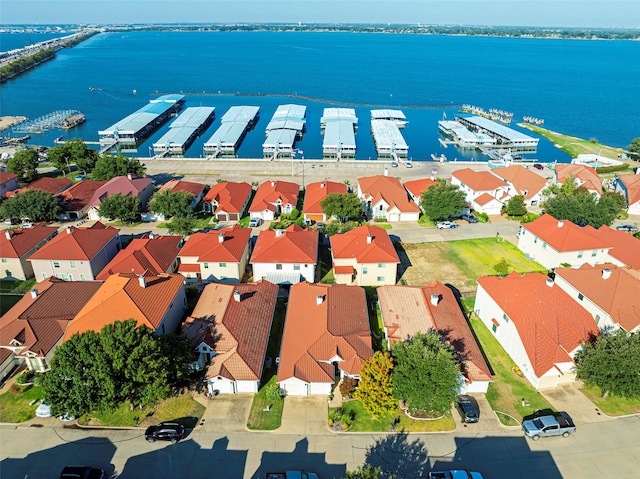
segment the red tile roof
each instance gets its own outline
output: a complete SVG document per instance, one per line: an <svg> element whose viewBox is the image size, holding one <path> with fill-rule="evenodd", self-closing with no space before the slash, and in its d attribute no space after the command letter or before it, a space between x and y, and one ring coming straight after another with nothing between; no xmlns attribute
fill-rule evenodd
<svg viewBox="0 0 640 479"><path fill-rule="evenodd" d="M507 182L511 183L515 188L517 192L510 192L514 195L521 195L528 199L532 198L546 187L547 180L540 175L520 165L516 165L503 168L496 168L491 170L492 173Z"/></svg>
<svg viewBox="0 0 640 479"><path fill-rule="evenodd" d="M316 382L331 383L335 380L333 362L338 360L339 367L350 375L358 375L363 363L373 355L365 292L362 287L332 284L313 284L302 282L291 286L283 336L277 380L279 382L294 377L308 383ZM322 296L322 304L317 304L317 296Z"/></svg>
<svg viewBox="0 0 640 479"><path fill-rule="evenodd" d="M337 234L330 237L333 259L347 258L355 258L358 263L401 263L398 256L386 230L375 226L364 225L342 234ZM372 237L371 243L368 243L368 234Z"/></svg>
<svg viewBox="0 0 640 479"><path fill-rule="evenodd" d="M558 220L547 214L545 214L530 223L522 223L522 227L529 231L556 250L560 252L576 251L594 249L609 249L611 246L587 232L582 228L567 220Z"/></svg>
<svg viewBox="0 0 640 479"><path fill-rule="evenodd" d="M8 172L1 171L0 174L0 184L3 184L13 179L17 179L17 174Z"/></svg>
<svg viewBox="0 0 640 479"><path fill-rule="evenodd" d="M388 211L395 207L401 212L415 213L421 211L414 202L409 200L407 192L397 178L381 175L377 176L358 178L360 190L367 199L374 205L383 200L389 205L387 209Z"/></svg>
<svg viewBox="0 0 640 479"><path fill-rule="evenodd" d="M262 230L259 235L251 257L251 263L277 263L300 264L317 264L318 260L318 250L319 234L317 230L304 229L297 225L293 224L285 230Z"/></svg>
<svg viewBox="0 0 640 479"><path fill-rule="evenodd" d="M404 183L404 187L413 195L419 198L423 197L422 196L422 192L427 191L430 186L439 184L439 182L431 179L420 179L418 180L408 181Z"/></svg>
<svg viewBox="0 0 640 479"><path fill-rule="evenodd" d="M488 193L484 193L473 199L474 202L482 206L486 205L492 201L498 201L495 197Z"/></svg>
<svg viewBox="0 0 640 479"><path fill-rule="evenodd" d="M44 223L40 223L29 228L19 228L11 230L6 230L0 236L0 257L5 258L20 258L45 239L56 234L58 228L54 227L47 227Z"/></svg>
<svg viewBox="0 0 640 479"><path fill-rule="evenodd" d="M331 181L322 181L324 182L309 183L306 188L303 210L304 213L309 214L322 214L323 212L320 202L329 194L334 193L342 194L347 193L347 186L344 184Z"/></svg>
<svg viewBox="0 0 640 479"><path fill-rule="evenodd" d="M66 342L73 334L86 332L90 330L98 332L105 326L119 320L135 319L138 326L144 325L156 331L174 299L183 287L184 276L177 274L150 276L145 276L146 286L142 288L138 275L127 273L116 273L108 278L93 297L82 309L68 326L64 336Z"/></svg>
<svg viewBox="0 0 640 479"><path fill-rule="evenodd" d="M640 201L640 174L619 174L618 178L625 186L627 190L628 200L628 205L632 205Z"/></svg>
<svg viewBox="0 0 640 479"><path fill-rule="evenodd" d="M176 192L184 192L191 193L194 197L198 197L205 189L205 185L200 183L195 182L191 182L180 180L171 180L166 183L160 187L159 192L169 190Z"/></svg>
<svg viewBox="0 0 640 479"><path fill-rule="evenodd" d="M477 171L470 168L464 168L453 172L452 175L474 191L492 191L498 188L504 188L508 187L508 184L488 171Z"/></svg>
<svg viewBox="0 0 640 479"><path fill-rule="evenodd" d="M382 319L391 345L398 341L403 341L408 337L412 337L418 332L427 333L432 327L445 338L447 342L455 347L461 360L463 373L468 380L475 381L492 381L491 373L486 363L454 295L450 289L440 282L434 281L421 287L403 286L382 286L377 289ZM438 305L433 305L431 301L432 294L438 296Z"/></svg>
<svg viewBox="0 0 640 479"><path fill-rule="evenodd" d="M104 181L82 180L64 191L56 195L60 201L62 206L65 211L79 211L88 206L91 199L97 190L107 183Z"/></svg>
<svg viewBox="0 0 640 479"><path fill-rule="evenodd" d="M602 195L602 181L596 171L593 167L581 164L556 164L555 167L556 181L562 183L571 177L577 178L587 190L599 192L598 194Z"/></svg>
<svg viewBox="0 0 640 479"><path fill-rule="evenodd" d="M587 263L577 269L567 268L559 268L555 270L556 274L565 280L596 305L611 316L612 320L628 332L632 331L640 326L640 271L617 266L609 264L592 266ZM611 274L607 277L603 273L604 270L609 270Z"/></svg>
<svg viewBox="0 0 640 479"><path fill-rule="evenodd" d="M609 255L628 266L632 268L640 269L640 240L627 232L615 230L605 225L596 230L590 227L584 227L585 232L592 235L610 246Z"/></svg>
<svg viewBox="0 0 640 479"><path fill-rule="evenodd" d="M9 346L14 342L27 348L22 353L30 351L42 357L49 353L62 337L69 321L74 318L96 293L101 286L101 282L69 282L56 278L48 278L33 287L37 294L34 299L32 294L28 293L15 305L0 318L0 345ZM0 351L8 351L0 347Z"/></svg>
<svg viewBox="0 0 640 479"><path fill-rule="evenodd" d="M150 185L152 181L149 177L142 178L132 175L131 179L127 176L121 176L115 177L108 181L95 192L89 203L92 207L99 207L103 198L110 196L117 193L125 196L130 195L139 196L140 192L149 185Z"/></svg>
<svg viewBox="0 0 640 479"><path fill-rule="evenodd" d="M203 199L204 202L211 202L215 201L218 205L216 211L231 213L241 213L244 205L252 191L252 186L245 182L240 183L226 182L222 182L212 186Z"/></svg>
<svg viewBox="0 0 640 479"><path fill-rule="evenodd" d="M300 186L294 183L281 181L266 181L260 185L249 208L249 212L259 212L267 210L275 211L277 201L280 200L282 205L290 204L296 207Z"/></svg>
<svg viewBox="0 0 640 479"><path fill-rule="evenodd" d="M146 234L140 238L134 239L110 261L96 278L98 280L106 280L110 275L121 272L124 273L130 273L143 274L147 272L153 275L158 275L164 273L168 273L171 266L176 259L180 250L179 247L183 238L180 236L154 236L152 239Z"/></svg>
<svg viewBox="0 0 640 479"><path fill-rule="evenodd" d="M205 287L192 314L183 325L182 332L196 347L204 342L216 352L206 372L207 379L219 376L232 380L260 380L262 372L279 286L266 281L259 281L251 284L233 284L211 283ZM234 291L240 292L240 303L234 299Z"/></svg>
<svg viewBox="0 0 640 479"><path fill-rule="evenodd" d="M572 361L570 355L580 344L588 339L590 334L596 334L598 330L595 322L588 312L579 305L557 285L547 286L548 277L540 273L529 273L522 276L514 272L506 277L488 276L479 278L478 283L491 297L514 324L517 330L536 375L540 377L553 368L556 363Z"/></svg>
<svg viewBox="0 0 640 479"><path fill-rule="evenodd" d="M180 251L178 256L183 257L189 256L198 257L198 262L222 262L239 263L249 241L251 230L247 228L239 228L236 224L233 227L192 234ZM220 242L219 235L223 235L224 241Z"/></svg>
<svg viewBox="0 0 640 479"><path fill-rule="evenodd" d="M72 181L66 178L61 178L41 177L23 188L20 188L14 191L7 192L7 197L10 197L28 190L41 190L54 195L61 192L70 187L73 183Z"/></svg>
<svg viewBox="0 0 640 479"><path fill-rule="evenodd" d="M74 226L68 227L28 258L31 260L90 260L97 254L115 237L119 234L119 229L110 226L106 228L101 222L97 222L90 227L84 228L78 228Z"/></svg>

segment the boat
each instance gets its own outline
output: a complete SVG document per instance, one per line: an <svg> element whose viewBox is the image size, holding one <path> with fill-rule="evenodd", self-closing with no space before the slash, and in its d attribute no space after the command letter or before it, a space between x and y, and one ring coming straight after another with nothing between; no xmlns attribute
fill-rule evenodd
<svg viewBox="0 0 640 479"><path fill-rule="evenodd" d="M79 113L71 116L65 119L62 124L61 127L65 129L70 129L75 127L85 122L86 120L85 116L81 113Z"/></svg>

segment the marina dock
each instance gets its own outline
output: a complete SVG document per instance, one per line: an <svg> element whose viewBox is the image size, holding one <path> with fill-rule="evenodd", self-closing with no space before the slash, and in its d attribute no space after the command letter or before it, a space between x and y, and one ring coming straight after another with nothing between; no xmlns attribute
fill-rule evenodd
<svg viewBox="0 0 640 479"><path fill-rule="evenodd" d="M397 125L394 120L371 119L371 129L375 146L377 151L378 157L390 157L396 160L406 158L408 154L409 147L399 130Z"/></svg>
<svg viewBox="0 0 640 479"><path fill-rule="evenodd" d="M171 124L168 131L153 145L154 154L183 154L199 134L209 126L213 120L215 112L215 107L189 107L174 120Z"/></svg>
<svg viewBox="0 0 640 479"><path fill-rule="evenodd" d="M234 155L249 130L254 126L258 119L259 107L255 106L233 106L221 117L221 126L216 130L208 141L203 144L205 155L215 157L219 155Z"/></svg>
<svg viewBox="0 0 640 479"><path fill-rule="evenodd" d="M400 128L404 128L408 122L405 115L401 110L385 109L378 109L374 110L371 110L371 120L388 120L392 121Z"/></svg>
<svg viewBox="0 0 640 479"><path fill-rule="evenodd" d="M487 146L496 145L497 141L496 139L486 134L478 132L473 132L469 130L460 122L453 120L443 120L438 121L439 131L447 137L451 137L453 143L461 148L478 148L481 146Z"/></svg>
<svg viewBox="0 0 640 479"><path fill-rule="evenodd" d="M478 116L461 117L457 116L455 120L464 126L479 133L485 133L498 141L496 145L502 148L508 147L513 148L521 148L526 149L531 148L535 149L538 145L539 139L530 136L517 131L488 119Z"/></svg>
<svg viewBox="0 0 640 479"><path fill-rule="evenodd" d="M358 119L354 109L348 108L324 108L321 120L321 127L324 131L323 146L323 157L340 160L344 158L355 158L356 149L355 132L358 123Z"/></svg>
<svg viewBox="0 0 640 479"><path fill-rule="evenodd" d="M265 158L277 159L280 156L292 157L296 139L301 139L306 127L306 106L300 105L288 104L279 106L265 129L267 137L262 146Z"/></svg>

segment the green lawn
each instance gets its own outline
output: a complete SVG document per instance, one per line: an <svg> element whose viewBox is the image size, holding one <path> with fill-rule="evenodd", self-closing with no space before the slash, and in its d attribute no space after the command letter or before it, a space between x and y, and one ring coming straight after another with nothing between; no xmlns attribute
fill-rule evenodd
<svg viewBox="0 0 640 479"><path fill-rule="evenodd" d="M284 400L272 401L266 398L266 387L267 385L276 383L276 377L274 374L267 383L259 391L254 397L247 425L248 429L255 430L274 430L280 427L281 423L282 415L284 404ZM270 410L266 411L267 407Z"/></svg>
<svg viewBox="0 0 640 479"><path fill-rule="evenodd" d="M0 422L14 423L18 423L26 421L35 417L35 411L40 401L30 406L30 401L42 399L42 387L31 385L26 386L19 386L18 389L13 388L0 395Z"/></svg>
<svg viewBox="0 0 640 479"><path fill-rule="evenodd" d="M379 223L375 222L371 224L374 226L376 226L382 229L389 230L390 230L393 228L391 224L387 223Z"/></svg>
<svg viewBox="0 0 640 479"><path fill-rule="evenodd" d="M435 223L429 218L425 215L424 214L418 219L418 224L423 227L435 227Z"/></svg>
<svg viewBox="0 0 640 479"><path fill-rule="evenodd" d="M602 391L596 386L589 387L585 386L580 391L603 412L610 416L619 416L640 413L640 399L629 399L611 394L605 399L602 398Z"/></svg>

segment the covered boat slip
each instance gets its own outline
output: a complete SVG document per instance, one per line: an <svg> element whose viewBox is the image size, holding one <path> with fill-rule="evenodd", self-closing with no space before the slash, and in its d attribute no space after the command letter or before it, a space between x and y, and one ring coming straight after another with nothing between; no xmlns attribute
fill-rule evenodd
<svg viewBox="0 0 640 479"><path fill-rule="evenodd" d="M262 146L265 157L270 156L276 157L279 155L291 156L294 146L296 140L297 132L296 130L286 129L278 129L270 131Z"/></svg>
<svg viewBox="0 0 640 479"><path fill-rule="evenodd" d="M407 144L394 121L390 120L371 120L371 129L377 152L379 157L391 157L406 158L409 148Z"/></svg>
<svg viewBox="0 0 640 479"><path fill-rule="evenodd" d="M383 109L376 110L371 110L371 120L389 120L394 121L399 128L404 128L408 122L405 115L401 110Z"/></svg>
<svg viewBox="0 0 640 479"><path fill-rule="evenodd" d="M279 105L272 117L265 130L268 136L271 131L278 130L293 130L297 132L297 136L301 137L305 130L306 122L306 106L300 105L288 104L286 105Z"/></svg>
<svg viewBox="0 0 640 479"><path fill-rule="evenodd" d="M475 133L469 130L459 122L451 120L443 120L438 122L440 131L445 135L452 137L457 145L464 148L475 148L479 146L489 146L494 145L498 142L495 139L488 135L480 133Z"/></svg>
<svg viewBox="0 0 640 479"><path fill-rule="evenodd" d="M106 129L98 132L101 142L122 142L135 143L137 140L146 136L154 130L172 114L180 109L184 103L184 95L173 94L161 96L154 100L150 100L148 104Z"/></svg>
<svg viewBox="0 0 640 479"><path fill-rule="evenodd" d="M155 154L164 153L182 154L191 144L200 132L208 126L213 120L215 107L188 107L170 126L169 131L164 134L158 141L153 144Z"/></svg>
<svg viewBox="0 0 640 479"><path fill-rule="evenodd" d="M485 133L496 139L498 144L503 147L507 146L520 147L537 147L539 139L535 138L485 118L478 116L473 116L463 117L455 117L457 121L466 127L481 133Z"/></svg>
<svg viewBox="0 0 640 479"><path fill-rule="evenodd" d="M329 158L335 158L340 159L344 157L355 157L356 152L355 131L358 120L354 109L342 108L326 108L321 119L321 126L324 130L323 149L323 156Z"/></svg>
<svg viewBox="0 0 640 479"><path fill-rule="evenodd" d="M204 145L204 152L210 154L235 154L246 134L256 123L259 111L259 107L253 106L233 106L221 118L221 125Z"/></svg>

